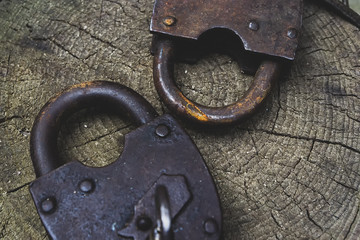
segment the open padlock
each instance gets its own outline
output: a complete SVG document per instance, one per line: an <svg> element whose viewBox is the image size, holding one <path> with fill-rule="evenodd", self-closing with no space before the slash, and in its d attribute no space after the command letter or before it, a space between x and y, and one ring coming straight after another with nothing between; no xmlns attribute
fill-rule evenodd
<svg viewBox="0 0 360 240"><path fill-rule="evenodd" d="M36 119L31 134L31 155L37 178L30 186L30 191L41 219L51 239L127 239L131 237L136 240L155 239L219 239L222 225L220 204L215 185L207 168L198 150L190 138L174 119L169 114L157 117L157 113L147 101L134 91L124 86L108 82L90 82L74 86L49 101L42 109ZM127 116L140 127L126 135L124 150L118 160L107 166L99 168L88 167L77 161L66 163L58 157L57 138L60 125L69 114L88 106L98 106L110 108Z"/></svg>
<svg viewBox="0 0 360 240"><path fill-rule="evenodd" d="M175 113L193 121L208 124L227 124L237 122L250 115L263 101L271 89L272 83L278 76L282 60L293 60L298 43L298 38L302 23L302 0L208 0L204 1L192 0L175 1L167 0L156 0L151 23L150 30L155 36L153 41L154 65L153 70L155 86L160 96L168 108ZM261 60L253 81L247 92L236 103L223 107L207 107L194 102L185 97L175 84L173 74L174 62L178 56L195 42L205 33L214 29L227 29L236 34L242 41L245 51L256 53Z"/></svg>

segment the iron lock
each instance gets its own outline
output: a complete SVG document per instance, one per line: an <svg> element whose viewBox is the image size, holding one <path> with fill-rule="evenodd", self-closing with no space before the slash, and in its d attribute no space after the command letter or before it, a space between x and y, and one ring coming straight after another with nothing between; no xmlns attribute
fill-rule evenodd
<svg viewBox="0 0 360 240"><path fill-rule="evenodd" d="M115 83L98 81L83 83L72 87L52 99L44 106L35 120L31 135L31 155L37 178L30 186L30 191L41 219L51 239L123 239L131 237L135 239L194 239L219 239L222 226L220 203L213 180L197 148L179 124L169 114L157 117L157 113L145 99L131 89ZM112 110L126 115L139 127L125 136L124 150L118 160L107 166L99 168L88 167L77 161L67 163L59 157L56 143L60 125L69 114L88 106L111 107Z"/></svg>
<svg viewBox="0 0 360 240"><path fill-rule="evenodd" d="M155 86L162 100L171 111L187 119L204 124L216 125L236 123L247 117L255 111L264 100L268 94L274 81L278 78L284 60L293 60L298 43L298 38L302 23L302 0L289 1L285 0L219 0L197 1L190 0L178 1L156 0L150 27L150 31L154 34L152 51L154 55L153 73ZM173 74L174 62L183 59L184 52L190 54L200 48L199 40L204 34L215 29L225 29L231 31L239 38L237 43L240 47L243 42L244 56L249 62L250 53L257 53L250 55L260 60L254 65L257 69L253 82L245 94L235 103L222 107L207 107L192 101L185 96L176 85ZM237 50L232 46L231 51Z"/></svg>

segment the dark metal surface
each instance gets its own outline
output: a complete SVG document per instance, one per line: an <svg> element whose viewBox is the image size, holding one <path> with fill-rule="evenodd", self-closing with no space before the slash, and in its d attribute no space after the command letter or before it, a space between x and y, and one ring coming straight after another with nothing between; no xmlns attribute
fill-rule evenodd
<svg viewBox="0 0 360 240"><path fill-rule="evenodd" d="M31 134L30 145L31 155L35 171L37 177L44 175L65 163L58 158L58 154L56 146L57 142L57 136L60 125L68 115L82 108L93 106L102 106L102 108L111 108L112 111L118 112L129 118L138 126L146 123L155 118L157 114L151 105L140 95L131 89L115 83L98 81L88 82L73 86L50 100L47 103L41 110L34 122Z"/></svg>
<svg viewBox="0 0 360 240"><path fill-rule="evenodd" d="M159 228L159 234L165 233L163 239L172 234L171 233L169 228L163 229L164 222L171 222L187 204L191 197L191 193L190 193L186 183L186 179L182 176L176 176L162 175L154 184L151 188L135 206L134 211L134 215L131 221L126 226L126 227L119 232L120 235L126 237L131 237L135 240L142 240L149 236L155 228ZM147 229L139 228L139 219L150 219L152 224ZM167 209L168 216L160 217L164 211L160 209Z"/></svg>
<svg viewBox="0 0 360 240"><path fill-rule="evenodd" d="M219 239L221 232L221 212L219 200L213 180L198 150L189 137L174 119L170 115L165 115L152 120L155 114L154 109L148 109L149 104L140 103L145 99L133 101L134 92L122 86L115 86L110 83L97 83L78 86L69 90L51 101L45 106L36 121L36 128L31 132L38 138L42 136L36 131L44 131L48 143L35 138L32 142L33 152L38 152L37 148L50 150L46 160L33 153L34 165L41 168L45 160L49 162L56 161L56 144L49 144L56 141L58 125L64 118L58 118L67 112L68 108L73 110L77 108L70 104L59 104L66 101L66 95L77 106L85 106L87 101L94 103L111 93L111 97L124 94L125 98L119 102L110 101L116 107L130 112L138 124L145 124L126 135L124 149L122 154L116 162L101 168L94 168L86 166L77 161L68 163L48 173L49 168L62 164L58 162L44 169L37 170L38 175L45 174L31 183L29 188L41 219L51 238L56 239L125 239L118 234L134 216L134 207L142 198L147 199L147 194L151 193L151 189L159 184L167 187L169 194L170 204L173 218L171 226L174 231L174 239ZM155 217L143 218L137 220L139 229L145 231L156 222ZM99 93L95 88L100 88L109 86L97 97ZM215 231L209 231L208 222L213 223ZM73 97L73 91L82 92L82 96ZM61 111L56 107L57 103L64 107ZM49 131L54 131L50 136L45 133ZM45 124L45 126L37 126L39 124ZM173 183L177 187L170 187ZM104 104L109 101L100 101ZM39 159L43 162L38 163ZM42 119L51 119L46 121Z"/></svg>
<svg viewBox="0 0 360 240"><path fill-rule="evenodd" d="M180 1L156 0L153 13L150 29L154 34L152 50L154 57L153 71L155 86L160 96L170 110L178 115L199 123L214 125L232 124L240 121L252 114L261 105L271 88L272 83L278 76L282 60L294 58L302 23L302 0L289 1L285 0L209 0L205 1L189 0ZM217 45L229 45L226 52L237 59L241 59L233 52L240 53L244 57L244 61L239 61L241 68L247 72L256 73L252 84L245 94L235 103L222 107L207 107L194 102L185 97L176 85L173 74L174 62L183 59L198 59L202 51L208 47L202 47L204 39L211 37L210 41L215 38L222 39L211 46L218 50ZM236 42L230 41L225 37L224 30L234 33L239 37ZM183 56L190 53L190 58Z"/></svg>
<svg viewBox="0 0 360 240"><path fill-rule="evenodd" d="M302 0L199 0L184 0L180 1L156 0L153 12L150 29L154 33L158 33L165 34L169 36L191 39L197 39L204 33L209 30L217 28L223 28L231 30L240 37L246 50L263 54L280 57L293 60L298 43L298 37L288 38L288 30L300 32L302 21Z"/></svg>
<svg viewBox="0 0 360 240"><path fill-rule="evenodd" d="M155 56L153 70L155 86L160 96L170 110L178 115L196 122L214 125L230 124L238 122L252 114L264 99L270 90L272 81L277 77L281 65L280 58L294 60L302 23L302 1L274 0L190 0L179 1L156 0L154 7L150 30L154 34L152 51ZM247 72L252 72L258 67L253 83L244 96L235 103L224 107L214 108L200 105L186 98L176 85L173 75L174 62L180 60L187 60L196 61L205 48L202 39L215 29L219 37L226 36L218 29L225 29L234 33L240 38L246 51L241 52L246 62L240 62L240 67ZM330 6L347 19L359 27L360 23L360 16L349 8L347 0L317 0L320 2ZM242 45L238 39L238 43L224 41L217 42L217 45L229 45L230 51L240 52L237 45ZM229 53L233 57L237 54ZM248 54L253 51L253 55ZM274 56L270 60L269 56ZM254 53L258 53L255 57Z"/></svg>
<svg viewBox="0 0 360 240"><path fill-rule="evenodd" d="M244 95L244 96L235 103L224 107L207 107L194 102L185 97L176 85L173 74L174 64L175 50L173 41L165 39L161 40L157 40L154 56L154 78L155 86L160 96L170 110L175 113L190 120L206 124L218 125L223 124L230 124L235 123L247 117L255 111L265 99L271 88L271 84L278 76L280 68L280 63L276 61L263 61L260 66L249 89Z"/></svg>

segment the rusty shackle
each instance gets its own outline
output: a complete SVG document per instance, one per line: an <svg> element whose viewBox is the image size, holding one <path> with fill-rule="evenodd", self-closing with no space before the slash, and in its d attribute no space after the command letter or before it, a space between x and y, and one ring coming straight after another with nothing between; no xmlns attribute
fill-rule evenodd
<svg viewBox="0 0 360 240"><path fill-rule="evenodd" d="M142 125L154 119L158 115L153 107L141 96L136 92L131 89L116 83L99 81L88 82L75 85L49 100L39 113L36 118L31 132L30 147L31 156L36 175L36 177L40 177L65 164L59 157L57 146L57 139L60 126L66 117L75 112L83 108L91 106L100 106L104 108L112 108L111 110L122 114L128 117L137 126Z"/></svg>
<svg viewBox="0 0 360 240"><path fill-rule="evenodd" d="M224 124L229 124L237 122L247 117L253 113L263 101L271 90L272 84L277 77L280 69L280 63L273 61L266 61L262 62L256 73L251 85L243 97L236 102L230 105L222 107L210 107L199 104L187 98L176 85L174 78L174 54L175 50L172 41L168 40L161 40L157 42L157 46L154 55L154 62L153 73L155 86L159 95L169 109L182 116L190 120L207 124L215 125Z"/></svg>
<svg viewBox="0 0 360 240"><path fill-rule="evenodd" d="M151 21L150 31L155 35L153 39L153 49L154 58L153 73L155 86L161 98L169 109L173 112L188 119L205 124L218 125L235 123L247 117L255 111L264 100L271 88L272 83L279 75L282 59L293 60L298 43L298 38L302 22L302 0L215 0L200 1L194 0L173 1L165 0L156 0ZM204 34L215 29L225 29L232 32L241 39L245 51L257 54L260 64L250 87L246 92L236 103L222 107L210 107L201 105L190 100L182 93L176 85L173 74L174 63L178 53L182 54L183 49L178 50L180 41L184 45L191 42L196 42Z"/></svg>

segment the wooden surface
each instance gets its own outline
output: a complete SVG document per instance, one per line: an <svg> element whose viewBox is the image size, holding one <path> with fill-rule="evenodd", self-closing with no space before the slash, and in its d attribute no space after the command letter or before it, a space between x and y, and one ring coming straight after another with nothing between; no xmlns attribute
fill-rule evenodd
<svg viewBox="0 0 360 240"><path fill-rule="evenodd" d="M358 239L360 234L360 62L359 57L360 45L359 30L336 16L307 1L305 5L304 24L296 59L289 74L285 74L274 88L264 108L249 120L233 128L209 131L184 125L196 143L215 179L221 198L224 216L224 239ZM35 178L29 152L29 135L33 120L43 104L52 96L66 87L79 82L94 80L107 80L121 83L136 90L152 103L160 114L166 111L159 99L152 82L152 57L149 52L151 35L148 31L153 2L142 0L109 0L15 1L1 0L0 5L0 234L0 239L43 239L47 238L28 192L28 184ZM123 136L133 128L119 117L109 114L98 114L92 109L74 115L62 128L59 144L63 158L80 160L91 166L105 165L115 160L121 152ZM234 102L246 89L252 78L241 76L239 67L226 56L213 54L194 65L178 64L176 70L178 84L187 96L200 103L217 106Z"/></svg>

